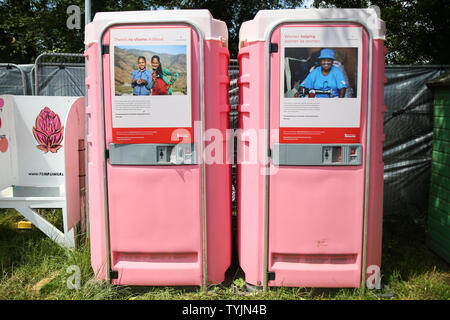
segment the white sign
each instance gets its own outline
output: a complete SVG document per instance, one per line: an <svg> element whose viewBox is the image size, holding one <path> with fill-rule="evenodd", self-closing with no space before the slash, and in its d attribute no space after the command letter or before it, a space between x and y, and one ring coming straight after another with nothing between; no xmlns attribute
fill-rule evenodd
<svg viewBox="0 0 450 320"><path fill-rule="evenodd" d="M112 123L113 128L180 128L192 127L191 102L191 32L190 28L168 28L126 29L112 29L110 39L111 71Z"/></svg>
<svg viewBox="0 0 450 320"><path fill-rule="evenodd" d="M0 174L2 179L8 180L8 185L27 186L59 186L65 184L66 172L65 164L66 128L68 116L71 107L79 97L55 97L33 96L0 96L4 102L4 106L0 112L2 123L0 130L0 136L7 138L8 142L8 148L4 153L0 153ZM11 159L8 163L6 157Z"/></svg>
<svg viewBox="0 0 450 320"><path fill-rule="evenodd" d="M280 67L281 71L280 84L280 127L313 128L355 128L360 126L362 55L362 29L358 27L286 27L281 29L281 60Z"/></svg>

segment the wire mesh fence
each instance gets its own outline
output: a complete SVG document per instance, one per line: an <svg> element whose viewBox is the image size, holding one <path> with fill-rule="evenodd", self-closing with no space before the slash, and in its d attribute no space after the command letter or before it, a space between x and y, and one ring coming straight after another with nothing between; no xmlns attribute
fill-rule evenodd
<svg viewBox="0 0 450 320"><path fill-rule="evenodd" d="M0 91L2 94L21 95L26 95L27 92L26 87L26 77L24 71L18 65L6 63L0 63Z"/></svg>
<svg viewBox="0 0 450 320"><path fill-rule="evenodd" d="M34 72L33 95L53 96L85 96L85 66L83 54L59 53L43 53L35 61Z"/></svg>

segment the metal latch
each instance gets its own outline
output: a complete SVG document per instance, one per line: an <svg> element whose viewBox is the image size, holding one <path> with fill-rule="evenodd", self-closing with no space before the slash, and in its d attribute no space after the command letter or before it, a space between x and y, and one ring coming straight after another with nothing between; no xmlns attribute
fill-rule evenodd
<svg viewBox="0 0 450 320"><path fill-rule="evenodd" d="M276 43L270 43L270 53L278 52L278 44Z"/></svg>

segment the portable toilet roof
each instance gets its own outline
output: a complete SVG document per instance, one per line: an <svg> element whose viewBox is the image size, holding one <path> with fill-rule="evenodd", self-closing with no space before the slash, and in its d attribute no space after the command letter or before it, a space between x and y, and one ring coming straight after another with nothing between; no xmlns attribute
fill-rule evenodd
<svg viewBox="0 0 450 320"><path fill-rule="evenodd" d="M245 41L248 43L258 41L265 41L266 35L271 30L279 23L284 20L298 20L303 22L311 21L320 22L336 22L340 21L344 22L349 21L358 21L365 24L371 32L374 39L385 39L385 23L378 16L376 10L372 8L362 9L347 9L327 8L325 9L295 9L273 10L262 10L257 13L254 19L243 23L240 29L239 36L241 42Z"/></svg>
<svg viewBox="0 0 450 320"><path fill-rule="evenodd" d="M199 10L165 10L143 11L102 12L96 13L92 22L86 25L85 34L85 45L97 42L101 31L106 27L112 23L119 25L122 24L130 24L161 23L173 22L174 23L181 23L185 22L197 26L203 33L204 40L213 40L228 41L228 30L225 22L213 18L209 10L203 9Z"/></svg>

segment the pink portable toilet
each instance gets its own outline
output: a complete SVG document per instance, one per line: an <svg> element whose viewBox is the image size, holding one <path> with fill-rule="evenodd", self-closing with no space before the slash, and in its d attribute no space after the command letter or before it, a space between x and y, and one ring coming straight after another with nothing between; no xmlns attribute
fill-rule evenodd
<svg viewBox="0 0 450 320"><path fill-rule="evenodd" d="M203 286L222 282L231 259L231 166L222 159L211 159L210 155L204 156L210 145L207 129L214 128L224 135L229 126L228 71L227 27L224 22L213 19L208 10L183 10L169 11L151 11L96 13L92 23L87 25L85 42L89 47L86 51L88 73L86 81L88 88L88 194L91 246L91 262L98 279L105 279L119 285L190 285Z"/></svg>
<svg viewBox="0 0 450 320"><path fill-rule="evenodd" d="M256 286L331 287L378 287L380 278L382 226L383 172L382 151L384 102L384 22L379 19L375 10L371 9L314 9L259 11L253 20L245 22L240 29L240 48L238 56L240 69L239 86L240 91L238 149L238 234L239 260L248 284Z"/></svg>

